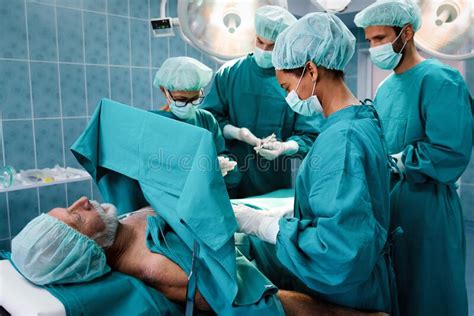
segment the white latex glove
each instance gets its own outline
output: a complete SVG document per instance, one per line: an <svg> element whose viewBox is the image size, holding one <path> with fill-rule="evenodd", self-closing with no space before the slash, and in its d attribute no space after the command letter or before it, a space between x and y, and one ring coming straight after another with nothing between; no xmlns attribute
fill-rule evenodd
<svg viewBox="0 0 474 316"><path fill-rule="evenodd" d="M223 136L228 139L236 139L244 142L252 146L259 146L261 143L261 139L257 138L250 130L244 127L243 128L239 128L234 126L230 124L227 125L223 127Z"/></svg>
<svg viewBox="0 0 474 316"><path fill-rule="evenodd" d="M276 217L265 215L265 211L256 211L251 208L244 205L233 205L234 213L238 223L239 227L239 231L248 234L256 236L262 240L270 243L275 245L276 241L277 235L279 231L279 223L280 217Z"/></svg>
<svg viewBox="0 0 474 316"><path fill-rule="evenodd" d="M234 169L237 164L237 162L233 161L228 158L224 156L218 156L219 165L221 170L222 176L225 177L228 173L230 171Z"/></svg>
<svg viewBox="0 0 474 316"><path fill-rule="evenodd" d="M401 171L399 172L404 172L405 170L405 166L403 162L402 161L402 156L403 152L402 152L395 154L391 155L396 161L398 169Z"/></svg>
<svg viewBox="0 0 474 316"><path fill-rule="evenodd" d="M299 144L292 140L285 142L276 141L276 140L274 141L267 142L258 147L253 147L255 151L264 158L268 160L273 160L280 156L284 154L288 154L290 155L296 153L299 148Z"/></svg>

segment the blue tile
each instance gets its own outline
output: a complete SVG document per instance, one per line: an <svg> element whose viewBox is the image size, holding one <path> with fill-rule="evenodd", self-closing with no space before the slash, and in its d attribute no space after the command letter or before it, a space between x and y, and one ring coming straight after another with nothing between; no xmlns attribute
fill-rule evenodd
<svg viewBox="0 0 474 316"><path fill-rule="evenodd" d="M30 58L34 60L40 60L55 61L57 60L56 39L56 32L54 14L54 8L53 6L34 3L27 3L28 38L29 42Z"/></svg>
<svg viewBox="0 0 474 316"><path fill-rule="evenodd" d="M6 164L13 166L18 171L21 169L30 169L35 167L33 143L32 120L26 121L11 121L3 122Z"/></svg>
<svg viewBox="0 0 474 316"><path fill-rule="evenodd" d="M66 202L66 193L65 184L60 184L44 187L39 187L40 203L40 212L45 213L49 212L52 209L58 207L64 207L68 206Z"/></svg>
<svg viewBox="0 0 474 316"><path fill-rule="evenodd" d="M68 205L69 206L83 196L85 196L90 199L92 197L91 186L90 181L82 181L78 182L68 183L67 186L68 199L67 203Z"/></svg>
<svg viewBox="0 0 474 316"><path fill-rule="evenodd" d="M186 44L186 54L187 56L195 59L199 61L203 60L202 59L202 53L191 45Z"/></svg>
<svg viewBox="0 0 474 316"><path fill-rule="evenodd" d="M26 224L39 214L37 199L37 189L30 189L26 190L22 190L10 192L8 196L9 200L10 220L12 237L16 236Z"/></svg>
<svg viewBox="0 0 474 316"><path fill-rule="evenodd" d="M468 221L474 221L474 185L466 184L462 184L461 187L461 191L460 196L462 208L463 209L464 219Z"/></svg>
<svg viewBox="0 0 474 316"><path fill-rule="evenodd" d="M6 61L0 61L0 98L1 110L3 113L3 119L10 119L27 118L31 117L31 107L30 98L29 81L28 66L26 62Z"/></svg>
<svg viewBox="0 0 474 316"><path fill-rule="evenodd" d="M56 0L25 0L28 2L39 2L39 3L52 5L56 4Z"/></svg>
<svg viewBox="0 0 474 316"><path fill-rule="evenodd" d="M6 200L6 193L0 193L0 239L10 238L9 232L8 217L8 216Z"/></svg>
<svg viewBox="0 0 474 316"><path fill-rule="evenodd" d="M150 27L148 21L143 21L130 19L131 27L131 43L132 65L135 66L149 66L149 54L150 56L149 47L149 41Z"/></svg>
<svg viewBox="0 0 474 316"><path fill-rule="evenodd" d="M107 67L99 66L87 66L86 70L87 74L86 78L87 82L88 114L92 115L100 99L105 98L110 98L109 93L109 88L108 71Z"/></svg>
<svg viewBox="0 0 474 316"><path fill-rule="evenodd" d="M118 15L127 16L129 15L128 8L128 1L126 0L108 0L108 13L110 14L114 14ZM136 1L138 0L133 0Z"/></svg>
<svg viewBox="0 0 474 316"><path fill-rule="evenodd" d="M168 8L167 6L168 15L166 16L176 17L177 15L177 2L179 1L175 1L171 0L173 1L168 1Z"/></svg>
<svg viewBox="0 0 474 316"><path fill-rule="evenodd" d="M91 13L89 12L84 12L84 25L85 57L86 63L101 64L108 64L107 41L107 31L106 16L102 14Z"/></svg>
<svg viewBox="0 0 474 316"><path fill-rule="evenodd" d="M177 36L171 37L169 38L170 44L170 57L183 56L185 56L185 43L178 34Z"/></svg>
<svg viewBox="0 0 474 316"><path fill-rule="evenodd" d="M122 67L110 67L111 89L111 99L125 104L130 105L131 101L130 80L130 69Z"/></svg>
<svg viewBox="0 0 474 316"><path fill-rule="evenodd" d="M149 69L137 68L132 68L132 79L133 97L133 101L132 103L134 107L138 107L145 110L151 110L151 105L150 78L150 74Z"/></svg>
<svg viewBox="0 0 474 316"><path fill-rule="evenodd" d="M62 135L61 126L61 121L57 119L47 120L36 120L35 123L36 148L37 154L37 162L38 168L52 168L57 164L61 166L64 166L63 157Z"/></svg>
<svg viewBox="0 0 474 316"><path fill-rule="evenodd" d="M60 107L59 94L58 79L57 64L38 62L31 62L31 79L33 99L34 115L35 118L55 117L60 117Z"/></svg>
<svg viewBox="0 0 474 316"><path fill-rule="evenodd" d="M100 12L105 12L106 10L106 0L83 0L83 9L86 10L90 10Z"/></svg>
<svg viewBox="0 0 474 316"><path fill-rule="evenodd" d="M150 0L149 9L150 7L150 18L156 18L160 17L160 1L158 1Z"/></svg>
<svg viewBox="0 0 474 316"><path fill-rule="evenodd" d="M0 243L0 250L3 250L8 252L11 251L11 240L9 239L5 240L1 240Z"/></svg>
<svg viewBox="0 0 474 316"><path fill-rule="evenodd" d="M155 110L157 110L161 109L165 104L166 106L167 101L160 89L153 86L152 90L153 102L153 109ZM153 71L153 77L157 70L155 68Z"/></svg>
<svg viewBox="0 0 474 316"><path fill-rule="evenodd" d="M149 8L148 4L148 0L131 0L130 2L129 0L130 6L130 16L139 18L148 19L149 15L148 8Z"/></svg>
<svg viewBox="0 0 474 316"><path fill-rule="evenodd" d="M152 61L152 66L157 68L161 67L162 63L169 57L168 53L169 49L169 38L165 37L160 37L156 38L151 35L151 39Z"/></svg>
<svg viewBox="0 0 474 316"><path fill-rule="evenodd" d="M24 2L22 1L0 0L0 21L2 21L2 27L0 27L0 57L6 58L27 59L27 51L26 32L24 10Z"/></svg>
<svg viewBox="0 0 474 316"><path fill-rule="evenodd" d="M110 60L110 64L115 65L130 65L129 40L129 19L120 17L109 16L108 23L109 21L109 42Z"/></svg>
<svg viewBox="0 0 474 316"><path fill-rule="evenodd" d="M60 67L61 94L62 98L62 114L67 117L76 116L86 116L86 106L84 80L84 67L81 65L61 64Z"/></svg>
<svg viewBox="0 0 474 316"><path fill-rule="evenodd" d="M62 6L71 8L80 9L82 8L82 0L56 0L56 5L58 6ZM62 24L57 24L60 25Z"/></svg>
<svg viewBox="0 0 474 316"><path fill-rule="evenodd" d="M60 61L69 62L83 62L83 43L82 20L81 12L73 9L59 8L57 10L58 36L59 58Z"/></svg>
<svg viewBox="0 0 474 316"><path fill-rule="evenodd" d="M87 119L83 118L75 118L71 119L64 119L63 123L64 133L64 142L66 162L66 166L81 169L83 169L77 161L73 155L70 150L71 145L73 144L84 130L87 124Z"/></svg>

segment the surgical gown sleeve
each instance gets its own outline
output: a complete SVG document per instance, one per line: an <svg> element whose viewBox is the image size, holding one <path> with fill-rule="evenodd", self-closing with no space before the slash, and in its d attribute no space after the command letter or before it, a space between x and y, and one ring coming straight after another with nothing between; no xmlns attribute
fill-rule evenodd
<svg viewBox="0 0 474 316"><path fill-rule="evenodd" d="M317 136L320 132L320 127L322 126L324 118L319 114L309 117L304 116L296 114L293 132L293 135L286 139L286 141L292 140L298 143L299 148L296 154L297 155L304 157L308 152L312 146Z"/></svg>
<svg viewBox="0 0 474 316"><path fill-rule="evenodd" d="M204 104L203 103L202 108L212 113L218 122L221 129L223 129L226 125L230 124L229 119L229 114L228 97L226 91L227 86L226 86L228 74L229 70L225 67L222 67L216 74L213 80L212 86L209 92L206 96Z"/></svg>
<svg viewBox="0 0 474 316"><path fill-rule="evenodd" d="M211 115L208 116L210 121L209 126L212 126L212 132L216 149L218 156L224 156L229 158L230 160L234 161L236 160L229 156L230 152L226 149L225 142L223 135L216 119ZM227 175L223 178L227 188L233 188L237 186L240 182L242 177L237 165L233 170L229 171Z"/></svg>
<svg viewBox="0 0 474 316"><path fill-rule="evenodd" d="M425 183L433 180L442 183L453 183L461 176L469 161L472 145L471 120L472 120L470 95L464 82L458 73L450 72L451 76L447 79L445 74L436 77L430 76L423 84L427 86L422 87L421 115L425 123L425 137L417 142L408 145L403 152L403 159L407 180L413 183Z"/></svg>
<svg viewBox="0 0 474 316"><path fill-rule="evenodd" d="M281 219L279 223L280 229L277 239L277 256L282 263L310 288L320 293L329 294L343 293L364 282L369 278L383 250L386 238L386 230L380 226L374 217L366 179L362 177L349 174L343 169L326 174L311 185L308 201L311 209L315 216L300 220L295 218L289 219ZM363 161L359 161L362 170Z"/></svg>

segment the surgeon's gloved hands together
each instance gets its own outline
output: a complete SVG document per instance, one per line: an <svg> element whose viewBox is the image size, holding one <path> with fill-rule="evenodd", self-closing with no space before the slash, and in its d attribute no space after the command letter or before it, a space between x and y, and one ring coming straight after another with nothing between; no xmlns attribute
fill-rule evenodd
<svg viewBox="0 0 474 316"><path fill-rule="evenodd" d="M227 125L223 127L223 134L225 138L230 139L236 139L246 143L252 146L259 146L261 143L261 139L255 136L249 129L244 127L240 128L234 126L230 124Z"/></svg>
<svg viewBox="0 0 474 316"><path fill-rule="evenodd" d="M224 178L228 173L228 172L233 170L237 164L237 162L229 159L228 157L222 156L218 156L218 159L221 172L221 173Z"/></svg>
<svg viewBox="0 0 474 316"><path fill-rule="evenodd" d="M264 241L265 241L275 245L278 232L279 232L279 225L278 223L282 216L293 214L293 210L286 209L282 209L265 211L258 211L244 205L233 205L233 210L239 226L239 231L247 234L254 235Z"/></svg>
<svg viewBox="0 0 474 316"><path fill-rule="evenodd" d="M401 173L403 173L405 170L405 166L402 160L403 150L402 152L395 154L391 155L391 156L396 162L398 168Z"/></svg>
<svg viewBox="0 0 474 316"><path fill-rule="evenodd" d="M263 140L261 146L254 147L254 149L259 155L268 160L273 160L284 154L292 155L298 151L299 147L298 143L292 140L283 142L276 140L276 137L271 138L267 141L265 141L268 137ZM269 137L274 136L272 133Z"/></svg>

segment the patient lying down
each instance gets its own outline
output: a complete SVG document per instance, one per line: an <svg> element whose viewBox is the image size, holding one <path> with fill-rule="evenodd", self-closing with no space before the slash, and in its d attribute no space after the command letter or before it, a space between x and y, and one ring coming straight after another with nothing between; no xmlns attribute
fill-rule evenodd
<svg viewBox="0 0 474 316"><path fill-rule="evenodd" d="M150 207L142 209L119 221L116 214L116 208L110 204L100 204L83 197L67 208L56 208L33 219L12 241L12 260L23 275L34 283L41 285L57 283L85 282L100 276L113 269L135 277L160 291L170 300L184 304L186 297L187 275L179 266L165 256L150 251L146 246L146 219L147 215L158 216ZM306 295L294 292L280 290L277 294L287 314L310 315L359 315L354 311L337 307L318 301ZM196 307L202 310L210 309L204 298L197 291L196 298Z"/></svg>

